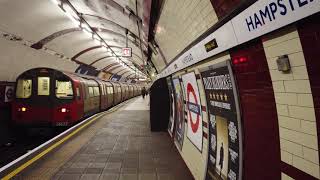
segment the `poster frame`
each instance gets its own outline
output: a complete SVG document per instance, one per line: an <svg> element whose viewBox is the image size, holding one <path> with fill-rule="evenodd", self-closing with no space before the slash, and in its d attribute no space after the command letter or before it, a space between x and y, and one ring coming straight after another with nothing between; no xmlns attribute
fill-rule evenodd
<svg viewBox="0 0 320 180"><path fill-rule="evenodd" d="M233 72L231 60L227 58L227 60L201 68L198 69L200 73L201 81L204 88L201 72L206 71L212 69L216 69L221 67L225 67L227 66L231 79L232 86L234 87L233 90L235 105L237 116L239 140L239 179L237 180L242 180L243 178L243 158L244 160L243 143L242 118L241 107L239 97L239 93L236 79ZM206 180L206 176L208 168L209 150L210 146L209 139L210 135L209 128L208 126L208 135L207 152L205 169L204 176L203 180ZM209 127L210 125L209 121L210 117L209 108L206 103L207 108L208 124ZM207 101L206 97L205 95L205 100L207 104ZM205 88L203 90L205 94Z"/></svg>
<svg viewBox="0 0 320 180"><path fill-rule="evenodd" d="M187 110L187 96L185 91L184 90L184 83L182 79L182 76L190 73L194 73L195 79L196 79L196 83L198 90L199 97L200 111L201 120L202 130L201 135L202 133L201 144L201 149L198 148L191 140L188 136L188 126L189 124L188 119L188 115L189 114L185 115L187 127L184 128L187 128L186 135L187 139L190 141L193 146L195 146L198 151L202 154L203 150L203 119L203 115L202 108L201 99L199 85L197 80L198 80L196 76L196 71L194 70L190 70L192 71L188 71L180 75L181 79L181 83L183 84L183 90L184 100L186 103L184 105L184 113L189 113L185 110ZM200 77L201 82L202 84L202 80ZM201 78L201 75L200 76Z"/></svg>
<svg viewBox="0 0 320 180"><path fill-rule="evenodd" d="M175 95L175 91L173 85L172 76L167 76L169 77L166 77L168 87L169 91L170 95L169 93L170 103L170 114L172 110L173 110L171 106L173 102L174 106L176 105ZM173 137L174 139L175 131L176 126L175 125L176 111L175 108L177 107L174 107L174 111L172 112L173 114L173 124L172 133L169 128L169 125L167 130L168 132L172 139ZM169 117L169 123L171 120L171 113ZM170 86L172 87L169 87L168 81L170 81ZM171 93L173 94L173 98L171 98Z"/></svg>
<svg viewBox="0 0 320 180"><path fill-rule="evenodd" d="M175 129L174 133L175 135L173 136L174 142L177 147L178 150L179 148L179 151L182 151L185 141L185 129L186 125L185 118L185 108L184 99L185 99L184 95L184 91L182 87L181 88L182 82L181 76L177 75L179 76L171 77L173 88L173 89L175 96L176 96L176 90L174 84L174 80L176 80L177 79L179 83L180 87L183 100L183 107L182 105L183 111L182 109L183 113L183 126L185 126L181 129L183 129L183 134L182 138L183 137L182 143L180 146L180 144L176 138L177 125L176 127L175 125ZM177 118L178 115L176 114L175 118L175 122L178 121ZM177 98L175 97L175 103L177 102ZM177 105L176 108L177 110Z"/></svg>

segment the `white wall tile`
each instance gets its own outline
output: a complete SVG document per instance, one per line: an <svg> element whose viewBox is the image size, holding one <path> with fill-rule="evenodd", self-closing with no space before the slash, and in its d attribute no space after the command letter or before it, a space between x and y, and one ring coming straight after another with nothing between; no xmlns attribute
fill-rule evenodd
<svg viewBox="0 0 320 180"><path fill-rule="evenodd" d="M302 158L297 156L293 156L293 166L296 167L301 170L308 173L309 174L313 175L313 176L318 178L320 177L319 174L319 165L317 164L315 164Z"/></svg>
<svg viewBox="0 0 320 180"><path fill-rule="evenodd" d="M299 144L283 139L280 139L280 143L281 149L290 153L298 156L303 157L303 146Z"/></svg>

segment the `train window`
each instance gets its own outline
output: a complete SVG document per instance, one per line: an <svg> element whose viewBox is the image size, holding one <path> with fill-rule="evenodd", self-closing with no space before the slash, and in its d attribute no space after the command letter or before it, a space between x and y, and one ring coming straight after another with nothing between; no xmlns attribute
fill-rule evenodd
<svg viewBox="0 0 320 180"><path fill-rule="evenodd" d="M94 96L93 91L93 87L89 87L89 97L93 97Z"/></svg>
<svg viewBox="0 0 320 180"><path fill-rule="evenodd" d="M50 94L50 78L48 77L38 77L38 95L47 96Z"/></svg>
<svg viewBox="0 0 320 180"><path fill-rule="evenodd" d="M73 97L73 92L72 85L71 81L65 80L56 80L56 97L62 99L72 99Z"/></svg>
<svg viewBox="0 0 320 180"><path fill-rule="evenodd" d="M30 79L19 79L17 83L16 97L19 98L29 98L31 96L32 88L32 80Z"/></svg>
<svg viewBox="0 0 320 180"><path fill-rule="evenodd" d="M100 95L99 88L100 87L93 87L94 92L94 96L99 96Z"/></svg>
<svg viewBox="0 0 320 180"><path fill-rule="evenodd" d="M114 88L110 87L110 93L113 94L113 89Z"/></svg>

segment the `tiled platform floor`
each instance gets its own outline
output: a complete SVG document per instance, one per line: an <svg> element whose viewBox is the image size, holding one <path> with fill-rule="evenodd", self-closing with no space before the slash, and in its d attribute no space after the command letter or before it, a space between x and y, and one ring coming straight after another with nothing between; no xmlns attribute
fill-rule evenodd
<svg viewBox="0 0 320 180"><path fill-rule="evenodd" d="M40 178L40 172L47 175L42 175L41 179L46 178L63 180L68 179L85 179L96 180L100 179L113 180L185 180L192 179L191 175L173 144L167 133L163 132L151 132L149 126L149 98L144 99L138 97L120 109L100 119L91 127L83 131L80 136L88 131L92 134L90 138L71 156L62 163L60 167L55 170L49 168L51 165L34 165L32 169L20 177L24 178L33 179ZM72 151L73 146L65 144L55 153ZM55 162L54 153L50 160ZM51 171L51 177L49 178L50 174L41 171ZM62 156L56 155L57 158L67 158ZM73 149L78 149L75 145ZM56 162L57 166L60 164Z"/></svg>

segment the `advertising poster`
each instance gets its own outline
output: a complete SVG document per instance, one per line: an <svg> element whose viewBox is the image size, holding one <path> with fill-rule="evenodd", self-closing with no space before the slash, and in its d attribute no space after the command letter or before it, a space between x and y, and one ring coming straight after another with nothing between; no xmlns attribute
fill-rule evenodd
<svg viewBox="0 0 320 180"><path fill-rule="evenodd" d="M175 101L173 88L172 84L171 77L168 77L167 80L168 87L169 91L170 103L170 114L168 126L168 131L172 138L173 135L175 115Z"/></svg>
<svg viewBox="0 0 320 180"><path fill-rule="evenodd" d="M182 81L183 81L186 104L187 120L188 124L187 129L187 136L194 145L201 151L202 151L202 140L203 136L202 125L202 113L200 99L197 83L197 82L194 71L193 72L182 75Z"/></svg>
<svg viewBox="0 0 320 180"><path fill-rule="evenodd" d="M175 139L178 143L180 150L182 149L184 138L184 118L185 120L184 111L184 102L182 89L180 83L179 78L175 78L172 82L173 82L175 97L175 114L176 118L175 123Z"/></svg>
<svg viewBox="0 0 320 180"><path fill-rule="evenodd" d="M11 102L14 96L14 86L9 86L9 85L5 87L5 95L4 102Z"/></svg>
<svg viewBox="0 0 320 180"><path fill-rule="evenodd" d="M234 81L228 61L224 63L204 68L200 70L206 96L209 118L209 150L207 166L206 180L237 180L241 179L242 154L241 149L241 141L240 116L236 90Z"/></svg>

